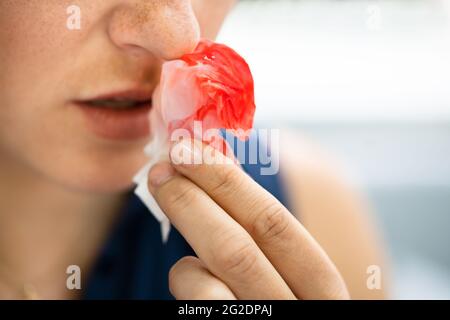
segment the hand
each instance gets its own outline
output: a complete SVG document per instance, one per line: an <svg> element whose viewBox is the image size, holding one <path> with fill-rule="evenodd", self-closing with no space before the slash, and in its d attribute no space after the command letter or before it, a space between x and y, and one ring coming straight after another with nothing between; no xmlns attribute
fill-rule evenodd
<svg viewBox="0 0 450 320"><path fill-rule="evenodd" d="M171 163L161 163L153 167L149 175L149 188L159 204L170 220L192 247L198 256L181 258L172 268L169 275L169 287L176 299L348 299L349 295L342 278L334 265L324 251L294 216L274 197L254 181L240 168L221 153L197 141L185 140L173 146L171 154ZM195 159L206 160L199 164L185 164L180 157L190 155Z"/></svg>

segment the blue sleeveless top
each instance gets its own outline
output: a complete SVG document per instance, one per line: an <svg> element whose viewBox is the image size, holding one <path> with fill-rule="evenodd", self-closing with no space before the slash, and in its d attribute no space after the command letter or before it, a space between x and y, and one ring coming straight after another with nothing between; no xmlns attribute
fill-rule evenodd
<svg viewBox="0 0 450 320"><path fill-rule="evenodd" d="M168 289L168 274L171 267L181 258L188 255L196 255L192 249L175 228L171 229L167 244L162 243L159 223L142 203L134 194L130 194L129 200L117 224L93 268L84 289L83 299L173 299ZM254 165L243 165L244 170L257 182L274 195L282 203L287 206L279 175L260 175L261 164Z"/></svg>

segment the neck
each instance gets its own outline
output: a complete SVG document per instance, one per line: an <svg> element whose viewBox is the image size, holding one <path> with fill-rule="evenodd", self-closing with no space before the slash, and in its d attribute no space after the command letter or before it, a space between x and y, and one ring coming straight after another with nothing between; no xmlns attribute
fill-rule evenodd
<svg viewBox="0 0 450 320"><path fill-rule="evenodd" d="M32 170L11 161L8 164L4 156L0 156L0 297L2 290L2 286L11 286L13 282L25 285L30 282L41 296L53 298L72 295L66 288L66 270L69 265L78 265L82 271L82 275L87 275L89 269L108 234L124 200L124 195L105 195L81 192L65 188L55 182L47 180Z"/></svg>

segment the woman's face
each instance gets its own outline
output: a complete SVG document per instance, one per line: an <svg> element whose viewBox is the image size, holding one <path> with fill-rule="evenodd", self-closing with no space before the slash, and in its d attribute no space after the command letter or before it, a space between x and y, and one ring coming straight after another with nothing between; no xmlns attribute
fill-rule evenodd
<svg viewBox="0 0 450 320"><path fill-rule="evenodd" d="M3 159L9 159L40 174L45 179L51 179L66 187L92 192L118 192L130 187L132 177L146 160L142 150L152 129L148 127L147 114L151 95L158 83L161 65L164 60L176 58L194 48L200 36L212 38L216 35L221 22L235 0L52 0L1 0L0 5L0 154ZM72 4L80 8L80 29L76 23L78 19L76 9L67 11Z"/></svg>

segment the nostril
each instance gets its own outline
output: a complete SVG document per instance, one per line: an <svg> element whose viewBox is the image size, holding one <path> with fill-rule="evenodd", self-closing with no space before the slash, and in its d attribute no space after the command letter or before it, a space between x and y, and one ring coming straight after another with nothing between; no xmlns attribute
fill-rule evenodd
<svg viewBox="0 0 450 320"><path fill-rule="evenodd" d="M137 57L143 56L145 55L149 55L149 51L142 47L137 45L131 44L126 44L122 46L123 50L127 51L130 55Z"/></svg>

